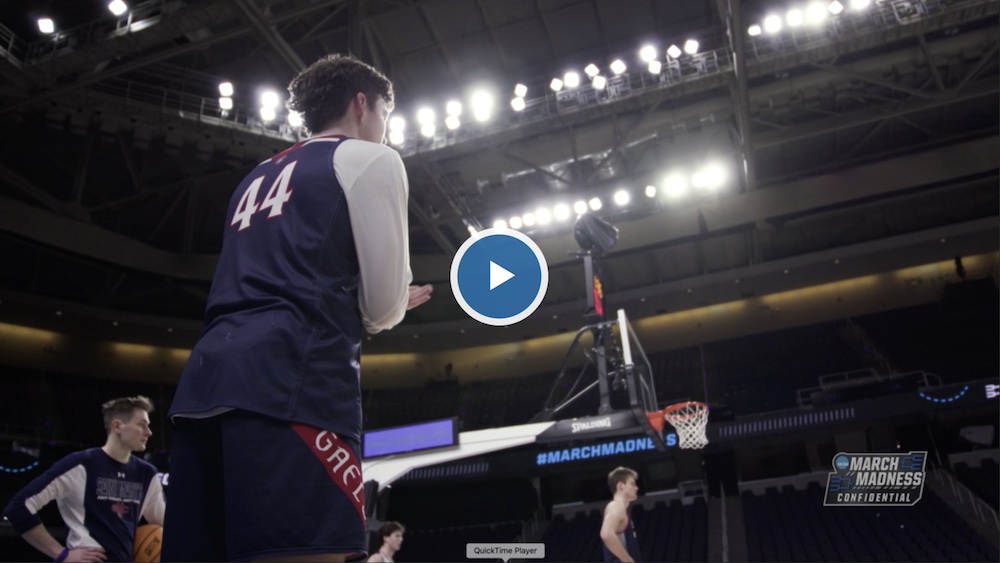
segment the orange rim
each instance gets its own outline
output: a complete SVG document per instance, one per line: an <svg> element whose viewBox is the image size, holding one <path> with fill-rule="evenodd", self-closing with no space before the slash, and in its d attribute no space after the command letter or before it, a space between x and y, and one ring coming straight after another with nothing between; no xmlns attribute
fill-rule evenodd
<svg viewBox="0 0 1000 563"><path fill-rule="evenodd" d="M657 432L662 432L664 428L665 423L665 419L663 415L662 411L656 411L652 412L647 412L646 415L647 420L651 427Z"/></svg>
<svg viewBox="0 0 1000 563"><path fill-rule="evenodd" d="M689 401L668 406L661 411L663 413L663 417L668 420L672 417L678 420L687 420L702 414L702 412L708 410L708 406L704 403L696 401ZM692 413L682 414L676 414L675 412L690 406L698 407L696 411Z"/></svg>

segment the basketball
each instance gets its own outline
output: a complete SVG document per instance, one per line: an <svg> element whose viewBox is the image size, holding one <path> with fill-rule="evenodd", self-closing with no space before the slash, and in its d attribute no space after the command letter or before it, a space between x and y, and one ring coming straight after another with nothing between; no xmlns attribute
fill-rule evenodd
<svg viewBox="0 0 1000 563"><path fill-rule="evenodd" d="M138 563L146 563L159 562L162 543L162 526L151 524L147 524L138 527L135 534L133 547L134 553L134 561Z"/></svg>

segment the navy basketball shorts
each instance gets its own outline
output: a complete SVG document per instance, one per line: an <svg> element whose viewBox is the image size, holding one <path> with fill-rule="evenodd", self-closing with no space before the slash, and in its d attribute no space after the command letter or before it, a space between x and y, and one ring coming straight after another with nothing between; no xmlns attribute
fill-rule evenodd
<svg viewBox="0 0 1000 563"><path fill-rule="evenodd" d="M358 444L322 430L241 411L234 411L204 419L175 417L161 561L247 561L261 558L333 553L346 554L348 561L367 557L367 535L364 511L363 483Z"/></svg>

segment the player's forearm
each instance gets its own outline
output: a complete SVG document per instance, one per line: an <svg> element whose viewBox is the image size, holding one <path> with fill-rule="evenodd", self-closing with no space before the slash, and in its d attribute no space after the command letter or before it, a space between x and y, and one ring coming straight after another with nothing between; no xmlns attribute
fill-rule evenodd
<svg viewBox="0 0 1000 563"><path fill-rule="evenodd" d="M602 533L601 538L604 544L611 553L622 562L632 561L631 557L621 542L616 535L612 535L609 537Z"/></svg>
<svg viewBox="0 0 1000 563"><path fill-rule="evenodd" d="M53 560L61 554L63 547L47 530L42 524L40 524L21 535L29 544L49 557Z"/></svg>

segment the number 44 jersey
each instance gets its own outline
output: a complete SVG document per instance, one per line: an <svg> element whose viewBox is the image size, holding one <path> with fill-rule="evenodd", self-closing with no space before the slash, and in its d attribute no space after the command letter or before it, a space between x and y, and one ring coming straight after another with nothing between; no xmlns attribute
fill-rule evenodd
<svg viewBox="0 0 1000 563"><path fill-rule="evenodd" d="M208 300L204 330L185 367L171 409L171 416L204 417L238 409L321 428L355 440L360 439L360 402L359 361L363 329L373 332L393 327L405 314L408 286L412 279L408 258L407 180L401 159L393 149L375 143L335 136L310 138L258 165L235 189L228 208L222 248Z"/></svg>

